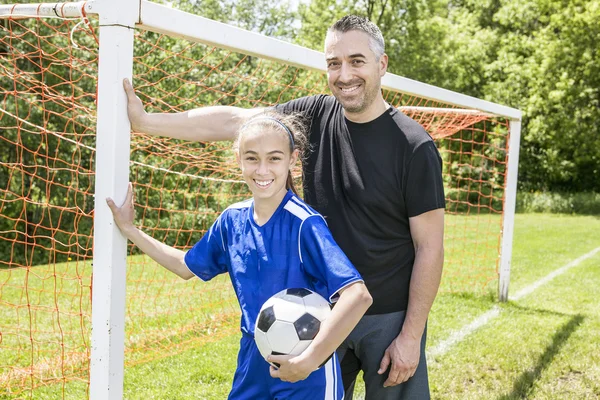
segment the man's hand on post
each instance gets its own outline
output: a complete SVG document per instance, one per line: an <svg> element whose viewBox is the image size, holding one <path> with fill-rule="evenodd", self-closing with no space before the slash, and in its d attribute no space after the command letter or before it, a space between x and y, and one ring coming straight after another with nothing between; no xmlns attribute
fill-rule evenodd
<svg viewBox="0 0 600 400"><path fill-rule="evenodd" d="M132 130L137 132L141 131L142 123L143 120L147 114L144 109L143 104L139 97L135 93L134 89L130 81L126 77L123 81L123 85L127 98L127 111L129 119L131 124Z"/></svg>

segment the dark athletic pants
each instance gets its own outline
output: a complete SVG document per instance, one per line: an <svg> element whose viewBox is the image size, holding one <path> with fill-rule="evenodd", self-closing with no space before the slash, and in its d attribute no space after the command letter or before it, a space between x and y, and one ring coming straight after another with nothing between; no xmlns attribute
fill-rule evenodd
<svg viewBox="0 0 600 400"><path fill-rule="evenodd" d="M366 388L366 395L365 400L426 400L430 399L425 351L426 335L426 328L422 338L420 361L414 376L407 381L397 386L384 388L383 383L387 379L390 366L384 374L380 375L377 372L386 349L399 334L405 317L405 311L393 313L374 315L365 315L360 321L352 332L337 350L342 370L342 375L345 393L345 400L352 400L355 382L358 374L362 369Z"/></svg>

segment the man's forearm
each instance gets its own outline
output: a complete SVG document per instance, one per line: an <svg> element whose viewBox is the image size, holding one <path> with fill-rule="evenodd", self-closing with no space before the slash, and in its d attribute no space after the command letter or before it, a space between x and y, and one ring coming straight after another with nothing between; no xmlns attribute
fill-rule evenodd
<svg viewBox="0 0 600 400"><path fill-rule="evenodd" d="M247 109L230 106L212 106L197 108L189 111L174 113L149 113L145 112L143 103L137 95L129 79L123 79L123 87L127 97L127 112L133 131L142 132L156 136L165 136L179 139L195 141L213 141L232 140L240 126L250 117L264 111L263 107Z"/></svg>
<svg viewBox="0 0 600 400"><path fill-rule="evenodd" d="M416 255L410 284L408 306L406 315L401 334L419 341L423 334L429 313L437 293L440 284L443 264L443 247L436 249L419 249Z"/></svg>
<svg viewBox="0 0 600 400"><path fill-rule="evenodd" d="M212 106L199 108L180 113L151 113L143 115L138 121L132 123L133 129L155 136L165 136L178 139L197 141L213 141L232 140L236 132L245 120L264 110L260 108L246 109L228 106Z"/></svg>

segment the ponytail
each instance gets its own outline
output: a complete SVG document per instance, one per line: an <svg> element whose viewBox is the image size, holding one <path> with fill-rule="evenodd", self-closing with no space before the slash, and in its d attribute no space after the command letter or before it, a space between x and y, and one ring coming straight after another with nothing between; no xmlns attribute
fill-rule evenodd
<svg viewBox="0 0 600 400"><path fill-rule="evenodd" d="M288 175L286 183L286 189L291 190L295 195L299 196L299 195L295 187L291 171L291 168L288 172Z"/></svg>

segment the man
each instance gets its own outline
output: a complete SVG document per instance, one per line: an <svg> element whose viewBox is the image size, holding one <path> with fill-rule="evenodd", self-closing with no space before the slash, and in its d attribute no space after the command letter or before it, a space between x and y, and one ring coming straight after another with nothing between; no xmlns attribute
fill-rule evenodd
<svg viewBox="0 0 600 400"><path fill-rule="evenodd" d="M425 355L426 321L440 283L443 261L443 225L445 204L441 174L441 158L431 138L421 126L385 102L381 92L381 79L386 72L388 61L381 32L376 25L361 17L345 16L328 30L325 42L328 83L333 96L310 96L275 106L281 112L304 112L310 123L309 139L313 150L303 165L305 201L326 217L335 239L362 275L373 298L373 304L337 352L341 361L347 400L351 399L357 374L363 370L367 400L406 399L426 399L430 398ZM129 101L128 111L133 128L138 131L190 140L230 140L246 119L265 110L218 106L171 114L147 114L127 81L125 85Z"/></svg>

